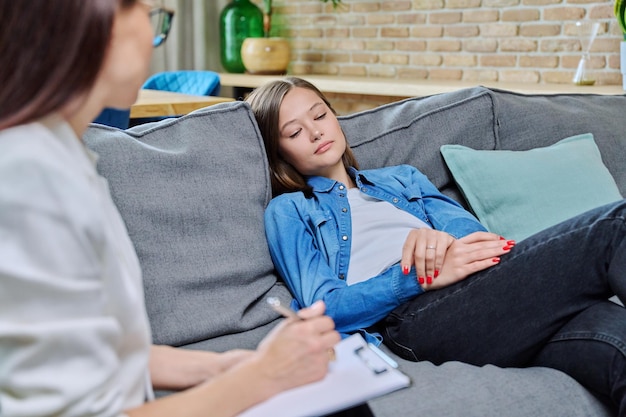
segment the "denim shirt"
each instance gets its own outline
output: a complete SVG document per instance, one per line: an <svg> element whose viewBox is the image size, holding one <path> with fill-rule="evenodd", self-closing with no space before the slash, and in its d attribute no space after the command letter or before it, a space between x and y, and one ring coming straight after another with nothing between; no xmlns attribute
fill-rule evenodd
<svg viewBox="0 0 626 417"><path fill-rule="evenodd" d="M358 331L370 342L380 345L380 337L365 330L382 319L396 307L425 291L417 282L414 267L408 275L404 275L399 263L380 274L365 281L348 286L346 281L351 249L351 215L346 185L325 177L314 176L306 179L313 190L313 196L308 198L301 192L285 193L271 200L265 214L265 227L270 252L278 273L282 276L295 298L292 304L296 309L313 304L316 300L324 300L328 315L334 319L337 330L344 336ZM401 165L371 170L358 171L352 167L349 171L360 191L372 197L386 201L422 220L434 229L446 232L457 239L473 232L486 230L475 217L456 202L443 194L420 172L412 166Z"/></svg>

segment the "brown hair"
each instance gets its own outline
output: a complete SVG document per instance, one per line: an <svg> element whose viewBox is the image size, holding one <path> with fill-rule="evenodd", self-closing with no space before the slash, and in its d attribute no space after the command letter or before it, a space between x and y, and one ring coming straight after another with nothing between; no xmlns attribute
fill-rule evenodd
<svg viewBox="0 0 626 417"><path fill-rule="evenodd" d="M271 182L274 196L287 192L302 191L307 195L311 195L311 189L302 175L290 164L281 157L279 150L279 140L280 136L279 125L279 114L280 106L286 94L294 88L298 87L313 91L328 107L336 115L335 111L327 99L319 89L307 81L296 77L288 77L281 80L272 81L257 88L245 99L251 107L262 135L269 162ZM352 167L358 168L358 164L349 146L347 146L342 159L345 168Z"/></svg>
<svg viewBox="0 0 626 417"><path fill-rule="evenodd" d="M0 0L0 53L3 63L0 67L0 128L1 129L29 122L58 110L70 100L91 89L102 66L110 39L115 14L118 7L127 8L135 4L139 0L76 0L30 1Z"/></svg>

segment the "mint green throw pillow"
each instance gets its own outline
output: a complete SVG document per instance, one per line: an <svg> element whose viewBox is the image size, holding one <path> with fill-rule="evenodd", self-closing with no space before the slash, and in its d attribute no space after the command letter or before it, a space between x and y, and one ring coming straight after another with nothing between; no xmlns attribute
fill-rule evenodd
<svg viewBox="0 0 626 417"><path fill-rule="evenodd" d="M622 199L616 183L602 160L592 134L588 133L564 139L550 146L526 151L488 150L476 150L459 145L442 145L441 152L456 182L474 213L488 230L506 238L519 241L537 232L595 207Z"/></svg>

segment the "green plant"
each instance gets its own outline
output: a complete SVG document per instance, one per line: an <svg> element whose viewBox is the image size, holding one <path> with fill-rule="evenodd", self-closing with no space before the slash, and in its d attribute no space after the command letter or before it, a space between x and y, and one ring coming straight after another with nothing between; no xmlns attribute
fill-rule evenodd
<svg viewBox="0 0 626 417"><path fill-rule="evenodd" d="M273 10L272 5L272 0L263 0L263 4L264 26L264 34L266 38L270 36L271 25L272 11ZM335 10L339 6L342 0L319 0L325 3L331 1Z"/></svg>
<svg viewBox="0 0 626 417"><path fill-rule="evenodd" d="M341 0L331 0L329 1L332 1L334 9L335 8L341 3ZM321 0L322 2L327 3L329 0Z"/></svg>
<svg viewBox="0 0 626 417"><path fill-rule="evenodd" d="M615 15L617 19L623 34L623 37L626 41L626 0L615 0L614 11Z"/></svg>

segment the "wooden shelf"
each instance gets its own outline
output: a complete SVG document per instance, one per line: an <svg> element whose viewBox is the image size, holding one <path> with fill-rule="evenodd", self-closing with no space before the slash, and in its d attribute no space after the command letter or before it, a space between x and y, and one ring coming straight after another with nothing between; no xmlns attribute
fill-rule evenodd
<svg viewBox="0 0 626 417"><path fill-rule="evenodd" d="M189 95L173 92L157 90L147 90L143 89L139 91L137 102L131 106L130 113L130 118L176 116L185 114L198 109L219 103L233 101L233 99L228 97L204 96L199 96Z"/></svg>
<svg viewBox="0 0 626 417"><path fill-rule="evenodd" d="M512 91L524 94L585 94L622 95L626 93L620 85L579 86L572 84L534 84L512 83L419 80L364 77L350 77L315 75L299 75L297 76L311 82L322 91L326 93L336 93L401 97L427 96L481 85L486 87ZM220 82L222 86L255 88L269 81L282 78L284 76L270 76L242 74L220 73Z"/></svg>

